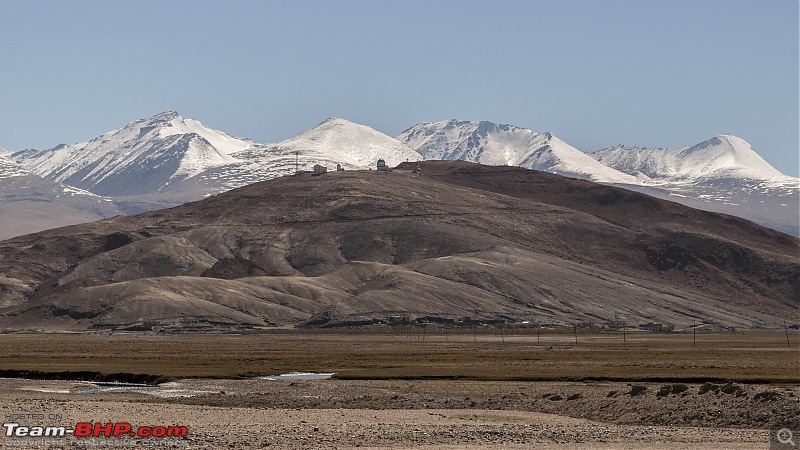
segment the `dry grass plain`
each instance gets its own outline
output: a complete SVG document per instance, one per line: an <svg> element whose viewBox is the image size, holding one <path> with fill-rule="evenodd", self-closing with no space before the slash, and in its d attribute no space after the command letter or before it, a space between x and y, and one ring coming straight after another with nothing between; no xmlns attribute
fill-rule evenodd
<svg viewBox="0 0 800 450"><path fill-rule="evenodd" d="M407 327L375 330L321 331L276 330L257 334L194 335L125 334L0 334L0 374L17 376L16 371L31 371L30 377L70 378L77 372L86 372L80 377L114 379L113 374L141 374L140 380L161 381L180 378L243 378L297 371L334 372L339 379L452 379L506 381L670 381L696 382L724 380L749 383L800 383L800 334L796 331L785 332L685 333L576 333L571 330L550 331L496 329L464 330L423 329Z"/></svg>
<svg viewBox="0 0 800 450"><path fill-rule="evenodd" d="M363 330L275 330L258 334L192 335L124 334L0 334L0 376L137 381L176 381L148 389L173 394L163 397L147 395L143 391L88 393L93 384L23 379L0 379L0 412L55 412L64 416L63 426L79 421L125 421L137 424L183 424L191 431L187 438L166 444L195 449L308 448L423 448L482 449L507 448L664 449L769 448L768 428L782 426L800 427L800 374L798 368L800 335L780 332L684 333L584 333L504 329L459 330L398 328ZM336 372L335 380L265 381L253 377L294 371ZM62 446L37 446L35 439L22 439L23 448L74 448L66 440ZM0 438L0 448L20 448L14 439ZM178 392L192 392L190 396L172 395Z"/></svg>

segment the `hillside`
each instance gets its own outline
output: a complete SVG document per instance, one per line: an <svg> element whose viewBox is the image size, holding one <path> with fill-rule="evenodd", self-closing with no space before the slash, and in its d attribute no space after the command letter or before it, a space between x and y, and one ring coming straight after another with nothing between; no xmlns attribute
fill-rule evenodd
<svg viewBox="0 0 800 450"><path fill-rule="evenodd" d="M411 173L412 164L403 164L394 172L352 171L284 177L251 185L179 207L52 230L0 242L0 328L5 329L156 329L201 330L288 325L333 326L412 320L444 321L516 321L568 325L582 322L603 323L621 318L630 323L662 322L682 325L705 322L714 326L775 327L796 312L800 295L800 240L734 217L705 212L617 188L519 168L431 161L418 163L423 174Z"/></svg>

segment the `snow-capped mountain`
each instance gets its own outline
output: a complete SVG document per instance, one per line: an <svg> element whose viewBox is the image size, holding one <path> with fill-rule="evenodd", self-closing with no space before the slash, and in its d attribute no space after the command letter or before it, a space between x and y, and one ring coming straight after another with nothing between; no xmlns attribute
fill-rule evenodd
<svg viewBox="0 0 800 450"><path fill-rule="evenodd" d="M230 137L226 134L206 127L196 120L183 118L173 110L149 118L133 122L121 129L109 132L88 142L71 145L60 145L48 150L26 150L11 155L14 160L37 175L87 190L99 195L120 196L140 195L165 192L178 183L210 168L238 162L228 154L254 147L253 141Z"/></svg>
<svg viewBox="0 0 800 450"><path fill-rule="evenodd" d="M12 152L11 151L4 148L0 147L0 157L6 157L12 154Z"/></svg>
<svg viewBox="0 0 800 450"><path fill-rule="evenodd" d="M649 182L636 189L648 194L668 199L697 208L739 216L793 235L800 235L800 179L786 176L763 160L748 142L734 135L720 135L690 147L672 148L651 148L618 146L600 150L591 154L597 160L611 167L629 174L647 178Z"/></svg>
<svg viewBox="0 0 800 450"><path fill-rule="evenodd" d="M404 131L397 139L407 144L428 159L464 160L491 165L509 165L522 167L605 183L632 184L642 183L635 177L618 171L600 163L550 133L539 133L523 128L486 122L448 120L434 123L426 122L420 123Z"/></svg>
<svg viewBox="0 0 800 450"><path fill-rule="evenodd" d="M695 146L670 149L625 147L621 146L586 154L549 133L538 133L525 128L487 122L449 121L416 124L395 139L373 129L338 118L329 119L295 137L276 144L267 145L232 137L172 111L144 119L80 144L63 145L47 150L25 150L6 157L0 181L14 180L13 190L3 190L3 199L26 197L19 194L36 185L39 198L49 198L46 190L62 202L65 194L85 201L73 211L64 213L65 223L34 219L45 228L123 213L129 214L181 204L248 184L294 173L296 169L309 170L317 163L332 169L339 163L347 170L374 168L377 159L384 159L389 166L425 159L461 159L491 165L513 165L621 186L702 209L737 215L791 234L800 235L800 180L783 175L766 163L746 141L731 135L718 136ZM56 211L49 201L26 204L32 215L45 215ZM24 212L13 217L0 207L0 220L7 231L9 221L27 217ZM110 196L116 206L107 200L87 193ZM93 213L81 216L88 208Z"/></svg>
<svg viewBox="0 0 800 450"><path fill-rule="evenodd" d="M9 159L0 155L0 240L23 234L36 232L52 228L96 220L122 213L110 199L98 196L85 191L42 178L28 171Z"/></svg>
<svg viewBox="0 0 800 450"><path fill-rule="evenodd" d="M239 159L265 161L269 160L282 161L289 158L293 169L296 155L303 160L306 168L315 161L326 162L333 165L338 164L350 169L365 169L374 167L378 159L384 159L387 165L394 166L402 162L423 160L420 154L401 142L369 127L338 118L330 118L315 127L304 132L297 136L274 145L232 154Z"/></svg>
<svg viewBox="0 0 800 450"><path fill-rule="evenodd" d="M738 137L731 135L721 135L690 147L674 148L650 148L618 146L594 152L590 155L607 166L632 175L643 175L650 179L674 181L689 180L694 181L717 178L755 179L780 183L793 180L785 176L762 159L749 143Z"/></svg>

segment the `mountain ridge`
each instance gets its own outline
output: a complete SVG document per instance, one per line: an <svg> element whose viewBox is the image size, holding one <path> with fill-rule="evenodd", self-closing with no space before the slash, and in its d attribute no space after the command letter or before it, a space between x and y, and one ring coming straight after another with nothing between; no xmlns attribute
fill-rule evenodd
<svg viewBox="0 0 800 450"><path fill-rule="evenodd" d="M461 121L423 122L409 128L395 139L363 125L332 117L294 137L275 144L260 144L209 128L174 111L168 111L146 119L141 119L80 144L62 145L43 151L30 149L14 153L10 157L33 172L57 182L62 182L101 195L113 197L124 213L130 214L197 200L252 183L311 169L317 163L332 169L338 165L347 170L374 168L377 158L383 158L390 166L426 158L460 159L494 165L513 165L620 186L702 209L735 214L794 235L800 235L799 200L800 180L784 176L765 162L749 144L735 136L721 135L690 147L657 150L619 146L588 154L576 149L549 132L538 133L525 128L482 121Z"/></svg>

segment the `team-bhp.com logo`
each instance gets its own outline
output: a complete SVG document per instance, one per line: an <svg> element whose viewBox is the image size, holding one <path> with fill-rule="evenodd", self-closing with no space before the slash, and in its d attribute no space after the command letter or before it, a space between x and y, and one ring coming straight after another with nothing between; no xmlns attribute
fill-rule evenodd
<svg viewBox="0 0 800 450"><path fill-rule="evenodd" d="M105 424L101 423L79 422L73 427L51 426L23 426L18 423L4 423L5 437L64 437L68 436L81 437L137 437L141 438L164 437L186 437L188 433L187 426L141 426L135 427L131 424L126 422L110 422Z"/></svg>

